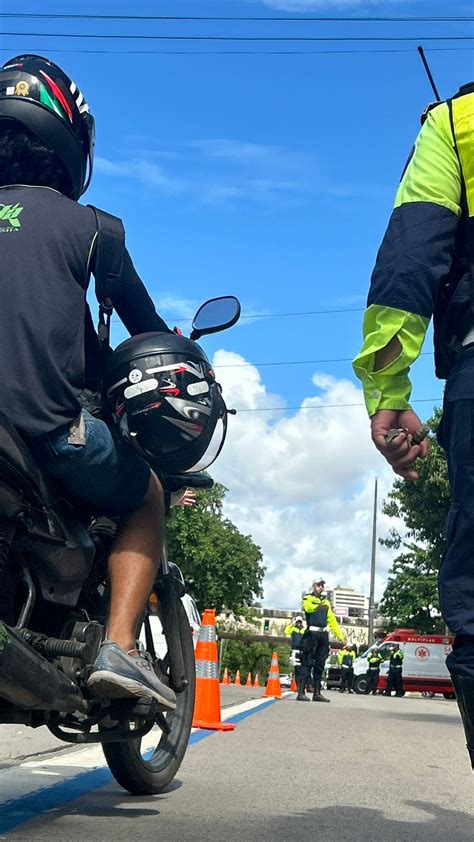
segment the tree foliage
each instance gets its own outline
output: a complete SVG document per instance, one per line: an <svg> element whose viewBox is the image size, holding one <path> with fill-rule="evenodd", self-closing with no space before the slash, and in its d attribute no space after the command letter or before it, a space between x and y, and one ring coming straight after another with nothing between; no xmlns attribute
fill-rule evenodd
<svg viewBox="0 0 474 842"><path fill-rule="evenodd" d="M223 517L222 508L227 488L216 483L211 490L199 492L196 505L191 508L177 507L172 510L167 529L168 557L180 566L200 608L215 608L218 613L224 609L237 614L253 602L254 598L262 595L262 582L265 570L260 549L249 536L243 535L229 519Z"/></svg>
<svg viewBox="0 0 474 842"><path fill-rule="evenodd" d="M395 528L391 530L388 537L380 540L382 544L402 551L395 559L389 574L389 579L380 606L381 613L389 619L391 627L400 626L413 627L420 632L444 631L444 625L439 615L439 602L437 588L437 574L441 560L444 543L443 538L444 526L450 505L450 496L446 460L443 451L437 443L435 435L431 435L428 457L417 464L420 479L415 482L396 480L383 507L384 514L403 520L406 530L403 534ZM441 417L441 410L436 410L434 416L428 422L432 433L436 433Z"/></svg>
<svg viewBox="0 0 474 842"><path fill-rule="evenodd" d="M231 676L235 676L236 669L240 669L241 677L244 681L250 671L251 675L259 674L261 684L265 683L270 666L273 651L277 651L280 672L289 673L293 668L290 663L291 646L284 644L274 646L265 642L253 642L242 640L227 640L221 666L222 670L227 667Z"/></svg>

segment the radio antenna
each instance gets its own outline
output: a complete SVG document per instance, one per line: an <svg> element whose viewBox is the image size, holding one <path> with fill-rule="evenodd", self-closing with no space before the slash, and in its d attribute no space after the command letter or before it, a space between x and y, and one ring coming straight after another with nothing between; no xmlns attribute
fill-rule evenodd
<svg viewBox="0 0 474 842"><path fill-rule="evenodd" d="M418 46L417 49L428 77L430 84L435 95L437 101L441 102L441 98L438 91L431 72L422 46Z"/></svg>

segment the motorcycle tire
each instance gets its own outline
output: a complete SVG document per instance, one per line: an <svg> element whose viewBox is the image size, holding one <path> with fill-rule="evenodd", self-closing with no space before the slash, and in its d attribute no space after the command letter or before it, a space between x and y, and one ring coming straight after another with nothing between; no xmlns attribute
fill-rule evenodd
<svg viewBox="0 0 474 842"><path fill-rule="evenodd" d="M193 641L190 625L182 602L178 598L176 607L177 611L178 628L174 632L180 635L187 684L185 689L176 695L176 709L160 715L166 720L166 729L162 729L156 747L142 754L141 749L142 739L105 743L102 747L107 763L114 778L123 788L136 795L152 795L162 793L174 778L180 766L188 744L194 709L195 681L195 665ZM150 734L160 733L153 729Z"/></svg>

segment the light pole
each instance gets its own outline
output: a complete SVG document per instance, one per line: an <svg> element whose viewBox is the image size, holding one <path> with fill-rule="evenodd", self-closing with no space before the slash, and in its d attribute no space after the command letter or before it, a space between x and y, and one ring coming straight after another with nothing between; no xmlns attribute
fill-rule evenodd
<svg viewBox="0 0 474 842"><path fill-rule="evenodd" d="M374 492L373 514L372 529L372 539L371 562L370 588L369 597L368 639L368 645L372 645L374 630L374 599L375 581L376 559L377 533L377 501L378 481L375 477Z"/></svg>

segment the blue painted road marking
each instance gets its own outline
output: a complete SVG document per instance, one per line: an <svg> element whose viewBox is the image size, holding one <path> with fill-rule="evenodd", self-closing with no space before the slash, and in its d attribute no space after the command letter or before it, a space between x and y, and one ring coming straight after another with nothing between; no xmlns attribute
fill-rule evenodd
<svg viewBox="0 0 474 842"><path fill-rule="evenodd" d="M25 796L1 804L0 827L0 833L7 833L26 822L61 806L111 782L112 776L106 765L97 769L81 773L68 780L56 785L38 790ZM276 699L271 699L249 710L244 711L231 717L232 722L239 722L267 708L275 703ZM194 731L190 736L189 747L219 732L218 731ZM152 748L144 757L150 757L153 752Z"/></svg>

